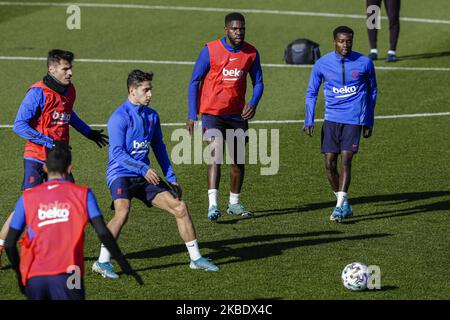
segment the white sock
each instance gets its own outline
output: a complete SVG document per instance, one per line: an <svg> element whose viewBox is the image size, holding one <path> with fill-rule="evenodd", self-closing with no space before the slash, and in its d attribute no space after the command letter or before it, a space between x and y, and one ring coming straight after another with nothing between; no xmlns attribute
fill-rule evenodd
<svg viewBox="0 0 450 320"><path fill-rule="evenodd" d="M392 50L389 50L388 53L388 55L396 55L396 51Z"/></svg>
<svg viewBox="0 0 450 320"><path fill-rule="evenodd" d="M209 204L209 208L211 208L213 206L217 206L218 192L220 190L216 189L209 189L208 192Z"/></svg>
<svg viewBox="0 0 450 320"><path fill-rule="evenodd" d="M110 262L111 256L110 252L106 249L106 248L102 243L101 248L99 259L98 259L100 263L105 263Z"/></svg>
<svg viewBox="0 0 450 320"><path fill-rule="evenodd" d="M238 194L230 192L229 203L233 205L234 204L238 204L240 201L240 196L239 192Z"/></svg>
<svg viewBox="0 0 450 320"><path fill-rule="evenodd" d="M376 49L372 49L371 48L370 53L373 53L378 54L378 50L375 48Z"/></svg>
<svg viewBox="0 0 450 320"><path fill-rule="evenodd" d="M5 240L1 239L0 240L0 246L4 246L4 244Z"/></svg>
<svg viewBox="0 0 450 320"><path fill-rule="evenodd" d="M333 190L333 192L336 197L337 200L338 197L338 192L334 192Z"/></svg>
<svg viewBox="0 0 450 320"><path fill-rule="evenodd" d="M197 260L202 257L200 253L197 240L196 239L185 243L188 250L189 255L191 260L193 261Z"/></svg>
<svg viewBox="0 0 450 320"><path fill-rule="evenodd" d="M344 203L344 202L347 198L347 193L345 192L340 192L342 191L338 192L338 197L336 207L342 207Z"/></svg>

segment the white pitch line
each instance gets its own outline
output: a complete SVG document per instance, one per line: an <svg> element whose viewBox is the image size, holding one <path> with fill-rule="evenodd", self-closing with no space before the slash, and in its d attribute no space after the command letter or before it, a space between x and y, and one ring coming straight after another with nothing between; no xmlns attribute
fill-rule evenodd
<svg viewBox="0 0 450 320"><path fill-rule="evenodd" d="M375 116L375 119L389 119L412 118L426 117L441 116L450 116L450 112L440 112L438 113L427 113L409 114L391 115L379 116ZM250 122L250 124L286 124L303 123L305 120L255 120ZM161 123L161 126L167 126L171 127L176 126L183 126L186 124L183 122L179 122L177 123ZM90 124L91 127L106 127L106 124ZM0 125L0 128L12 128L12 125ZM325 119L315 119L315 122L323 122Z"/></svg>
<svg viewBox="0 0 450 320"><path fill-rule="evenodd" d="M179 61L157 60L137 60L115 59L98 59L80 58L75 60L76 62L95 63L107 63L140 64L153 64L176 65L193 65L196 63L192 61ZM376 70L401 71L430 71L449 72L450 68L426 67L397 67L375 66ZM9 61L46 61L46 58L42 57L34 57L12 56L0 56L0 60ZM301 68L310 69L314 66L310 65L297 65L275 64L264 64L263 62L262 67L277 68Z"/></svg>
<svg viewBox="0 0 450 320"><path fill-rule="evenodd" d="M313 12L278 10L253 9L237 8L225 8L203 7L177 6L151 5L127 4L111 4L89 3L60 3L38 2L21 2L1 1L0 5L5 6L33 6L44 7L48 6L53 7L67 7L71 5L76 5L80 7L101 8L124 9L166 10L177 11L217 12L226 12L239 11L243 13L253 13L278 15L301 16L336 18L367 19L366 15ZM450 20L428 19L422 18L400 17L401 22L402 21L438 24L450 24ZM383 16L382 19L386 20L388 18Z"/></svg>

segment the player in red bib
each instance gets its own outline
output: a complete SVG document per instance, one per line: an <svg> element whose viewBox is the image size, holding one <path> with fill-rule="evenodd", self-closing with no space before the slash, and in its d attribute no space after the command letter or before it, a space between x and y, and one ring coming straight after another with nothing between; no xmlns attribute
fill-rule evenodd
<svg viewBox="0 0 450 320"><path fill-rule="evenodd" d="M22 186L22 191L38 185L46 180L46 174L43 169L47 151L59 144L68 144L70 139L69 132L69 124L87 138L93 141L100 147L108 145L107 136L102 134L102 130L93 130L79 118L73 110L76 97L76 91L74 86L71 82L72 74L72 63L74 56L72 52L55 49L48 53L47 61L48 73L42 80L37 82L30 87L19 109L12 130L27 141L24 154L24 176ZM0 233L0 259L3 250L3 246L11 217L10 214Z"/></svg>
<svg viewBox="0 0 450 320"><path fill-rule="evenodd" d="M187 128L192 135L197 114L202 114L202 126L205 136L213 149L218 150L217 146L222 144L228 132L240 129L245 133L248 129L248 121L254 117L257 106L263 92L262 70L258 51L251 45L244 41L245 35L245 17L239 13L230 13L225 18L225 28L226 37L207 43L200 53L193 70L188 94L189 100L189 109L187 123ZM240 202L240 194L244 176L245 163L240 163L238 153L244 146L235 145L240 140L233 137L226 143L233 144L235 149L233 163L231 167L231 188L227 213L248 217L252 215ZM220 161L215 161L208 166L208 192L209 200L208 219L215 222L221 215L217 202L220 177ZM253 84L253 95L249 103L245 103L246 86L249 73ZM223 155L215 155L220 159Z"/></svg>
<svg viewBox="0 0 450 320"><path fill-rule="evenodd" d="M94 196L88 187L78 185L68 180L72 170L71 161L71 153L67 147L56 147L47 153L46 164L44 168L48 174L48 181L30 189L25 190L16 205L5 244L6 252L17 275L20 289L29 299L44 300L77 300L85 298L83 281L84 271L84 230L88 221L91 222L102 243L113 253L124 272L128 274L132 273L131 268L123 256L113 237L106 226ZM21 247L20 259L16 243L26 226L26 232L20 243Z"/></svg>

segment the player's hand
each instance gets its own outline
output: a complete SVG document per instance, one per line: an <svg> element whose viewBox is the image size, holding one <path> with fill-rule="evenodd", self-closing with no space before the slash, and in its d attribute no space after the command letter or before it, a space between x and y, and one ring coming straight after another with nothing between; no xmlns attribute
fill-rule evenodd
<svg viewBox="0 0 450 320"><path fill-rule="evenodd" d="M314 130L314 126L304 126L303 129L304 133L309 136L312 137L313 135Z"/></svg>
<svg viewBox="0 0 450 320"><path fill-rule="evenodd" d="M245 120L249 120L253 118L255 114L256 110L256 108L255 106L251 104L247 104L244 108L242 112L241 117Z"/></svg>
<svg viewBox="0 0 450 320"><path fill-rule="evenodd" d="M52 149L59 148L59 149L63 149L72 150L72 148L68 143L67 141L58 141L54 140Z"/></svg>
<svg viewBox="0 0 450 320"><path fill-rule="evenodd" d="M148 183L155 185L158 185L160 181L160 179L156 171L155 170L150 168L147 172L145 176L144 177Z"/></svg>
<svg viewBox="0 0 450 320"><path fill-rule="evenodd" d="M177 196L177 197L180 201L182 197L182 189L180 185L176 182L172 182L174 183L171 183L171 187L173 191L174 191Z"/></svg>
<svg viewBox="0 0 450 320"><path fill-rule="evenodd" d="M365 126L363 126L363 136L364 138L368 138L371 137L373 129L371 128L369 128Z"/></svg>
<svg viewBox="0 0 450 320"><path fill-rule="evenodd" d="M89 139L95 142L99 148L101 148L108 145L108 136L102 133L104 131L103 129L99 130L96 130L92 129L89 133L87 137Z"/></svg>
<svg viewBox="0 0 450 320"><path fill-rule="evenodd" d="M195 122L193 119L187 119L186 122L186 128L191 136L193 135L194 128Z"/></svg>

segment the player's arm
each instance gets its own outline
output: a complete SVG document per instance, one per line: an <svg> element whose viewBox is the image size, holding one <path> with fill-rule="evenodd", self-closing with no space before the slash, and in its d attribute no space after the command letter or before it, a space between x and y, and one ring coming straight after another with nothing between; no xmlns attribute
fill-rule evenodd
<svg viewBox="0 0 450 320"><path fill-rule="evenodd" d="M53 148L53 139L37 131L30 126L31 121L38 118L42 111L45 104L45 97L41 88L31 88L27 93L19 108L14 122L13 129L14 132L23 138L37 144L42 145L50 149Z"/></svg>
<svg viewBox="0 0 450 320"><path fill-rule="evenodd" d="M123 167L132 172L142 176L145 176L147 172L150 168L146 163L134 159L127 153L126 138L127 122L123 117L118 114L113 114L109 120L107 125L109 136L109 154L110 158L118 163Z"/></svg>
<svg viewBox="0 0 450 320"><path fill-rule="evenodd" d="M368 97L366 115L367 119L366 124L363 128L363 138L369 138L372 134L373 127L374 123L374 111L376 102L377 94L377 84L375 70L373 62L370 59L367 66L367 71L368 85L367 83L368 90L367 95Z"/></svg>
<svg viewBox="0 0 450 320"><path fill-rule="evenodd" d="M162 133L159 117L157 115L156 123L152 128L154 131L151 142L151 146L157 160L168 182L172 184L177 182L177 179L172 167L167 151L166 146L164 143Z"/></svg>
<svg viewBox="0 0 450 320"><path fill-rule="evenodd" d="M262 68L261 66L259 52L257 52L255 60L253 63L249 73L252 81L253 86L253 90L252 97L248 104L244 108L242 114L242 119L249 120L253 118L255 114L257 106L263 94L264 88L263 78L262 73Z"/></svg>
<svg viewBox="0 0 450 320"><path fill-rule="evenodd" d="M194 66L188 90L188 112L186 124L188 131L192 134L195 121L199 120L197 117L198 111L198 101L199 89L202 81L205 76L210 69L210 59L208 47L204 46L200 53Z"/></svg>
<svg viewBox="0 0 450 320"><path fill-rule="evenodd" d="M322 74L320 70L320 64L316 63L313 68L308 85L306 93L305 110L306 108L305 120L303 130L308 136L312 137L314 129L314 125L315 109L318 94L322 81Z"/></svg>
<svg viewBox="0 0 450 320"><path fill-rule="evenodd" d="M21 196L18 201L14 210L13 216L11 220L8 233L5 242L5 250L8 257L10 261L12 267L16 274L17 279L19 288L21 293L25 294L25 290L24 286L22 282L20 270L20 258L18 250L16 245L25 227L25 213L23 201L23 197Z"/></svg>
<svg viewBox="0 0 450 320"><path fill-rule="evenodd" d="M76 129L76 130L89 139L95 142L99 148L103 148L102 147L107 145L108 143L108 136L102 133L104 129L98 130L93 129L88 125L80 118L78 116L74 111L72 111L70 121L70 125Z"/></svg>

